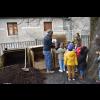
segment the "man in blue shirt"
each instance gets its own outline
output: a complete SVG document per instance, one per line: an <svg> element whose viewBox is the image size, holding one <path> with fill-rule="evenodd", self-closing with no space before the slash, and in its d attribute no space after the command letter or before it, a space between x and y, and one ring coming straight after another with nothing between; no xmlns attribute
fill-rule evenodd
<svg viewBox="0 0 100 100"><path fill-rule="evenodd" d="M51 48L54 47L54 46L52 42L52 38L53 32L54 31L50 30L46 33L48 34L44 37L43 46L44 44L43 48L43 52L45 60L46 70L47 68L47 73L53 73L55 71L51 71L53 66L52 65L52 59Z"/></svg>

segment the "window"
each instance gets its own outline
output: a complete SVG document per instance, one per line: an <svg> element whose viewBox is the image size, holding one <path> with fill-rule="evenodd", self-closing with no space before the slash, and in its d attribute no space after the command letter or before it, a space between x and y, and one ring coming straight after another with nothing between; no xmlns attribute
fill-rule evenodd
<svg viewBox="0 0 100 100"><path fill-rule="evenodd" d="M7 23L8 35L17 35L18 34L18 30L17 23L15 22L11 22Z"/></svg>
<svg viewBox="0 0 100 100"><path fill-rule="evenodd" d="M48 29L52 29L52 22L44 22L44 31L47 31Z"/></svg>

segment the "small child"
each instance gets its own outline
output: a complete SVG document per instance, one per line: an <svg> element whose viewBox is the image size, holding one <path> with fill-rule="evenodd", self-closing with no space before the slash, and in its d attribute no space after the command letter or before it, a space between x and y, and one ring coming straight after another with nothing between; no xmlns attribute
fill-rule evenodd
<svg viewBox="0 0 100 100"><path fill-rule="evenodd" d="M84 45L81 49L80 54L78 61L78 68L80 76L80 78L79 76L80 80L83 80L85 75L85 71L87 67L87 63L86 60L88 51L89 51L87 47L85 46Z"/></svg>
<svg viewBox="0 0 100 100"><path fill-rule="evenodd" d="M64 43L61 42L60 44L60 48L57 49L56 53L58 53L59 66L60 66L59 72L61 72L65 71L64 60L64 54L66 50L64 47Z"/></svg>
<svg viewBox="0 0 100 100"><path fill-rule="evenodd" d="M77 56L78 62L79 60L81 50L81 46L77 46L75 49L75 51ZM78 72L78 66L75 67L75 72Z"/></svg>
<svg viewBox="0 0 100 100"><path fill-rule="evenodd" d="M75 73L74 68L75 70L75 65L78 65L77 57L75 51L76 50L73 50L74 47L72 43L70 43L67 48L68 50L64 55L64 63L67 67L68 71L68 78L69 82L72 78L72 80L75 80Z"/></svg>

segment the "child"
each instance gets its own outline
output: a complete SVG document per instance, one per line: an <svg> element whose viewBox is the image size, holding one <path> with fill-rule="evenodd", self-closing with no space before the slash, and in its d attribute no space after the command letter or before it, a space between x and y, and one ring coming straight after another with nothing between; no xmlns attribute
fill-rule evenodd
<svg viewBox="0 0 100 100"><path fill-rule="evenodd" d="M80 80L83 80L84 79L85 71L85 70L87 66L87 62L86 61L88 50L86 46L84 46L81 48L80 55L78 61L78 67L80 78L79 76Z"/></svg>
<svg viewBox="0 0 100 100"><path fill-rule="evenodd" d="M81 46L77 46L79 47L76 47L75 51L76 53L78 61L79 60L81 48ZM75 72L78 72L78 67L77 69L78 65L77 67L76 65Z"/></svg>
<svg viewBox="0 0 100 100"><path fill-rule="evenodd" d="M75 51L76 51L77 58L79 58L81 49L81 46L77 47Z"/></svg>
<svg viewBox="0 0 100 100"><path fill-rule="evenodd" d="M64 60L64 54L66 49L64 47L64 43L60 43L60 48L57 49L56 53L58 53L59 66L60 66L59 72L61 72L65 71Z"/></svg>
<svg viewBox="0 0 100 100"><path fill-rule="evenodd" d="M69 41L68 42L66 46L66 50L67 49L65 53L64 52L64 56L68 50L68 45L72 46L74 51L75 47L75 46L73 42ZM68 75L68 70L66 72ZM66 64L65 67L67 67Z"/></svg>
<svg viewBox="0 0 100 100"><path fill-rule="evenodd" d="M100 52L98 51L96 51L96 57L95 61L97 65L98 69L97 70L97 77L98 77L96 81L96 82L100 81Z"/></svg>
<svg viewBox="0 0 100 100"><path fill-rule="evenodd" d="M75 65L78 65L77 57L75 51L73 50L74 46L72 43L70 43L67 48L68 50L64 55L64 63L67 67L68 71L68 78L69 82L71 79L75 80L75 73L74 68L75 70Z"/></svg>

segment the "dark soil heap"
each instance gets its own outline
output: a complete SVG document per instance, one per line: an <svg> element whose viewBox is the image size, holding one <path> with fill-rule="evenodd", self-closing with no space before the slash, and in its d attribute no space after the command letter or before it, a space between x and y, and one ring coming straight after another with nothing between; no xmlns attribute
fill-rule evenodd
<svg viewBox="0 0 100 100"><path fill-rule="evenodd" d="M43 73L42 73L38 70L35 69L31 67L29 67L29 72L26 72L21 69L22 68L25 66L22 64L17 64L15 65L7 66L3 69L0 71L0 84L43 84L44 77Z"/></svg>

